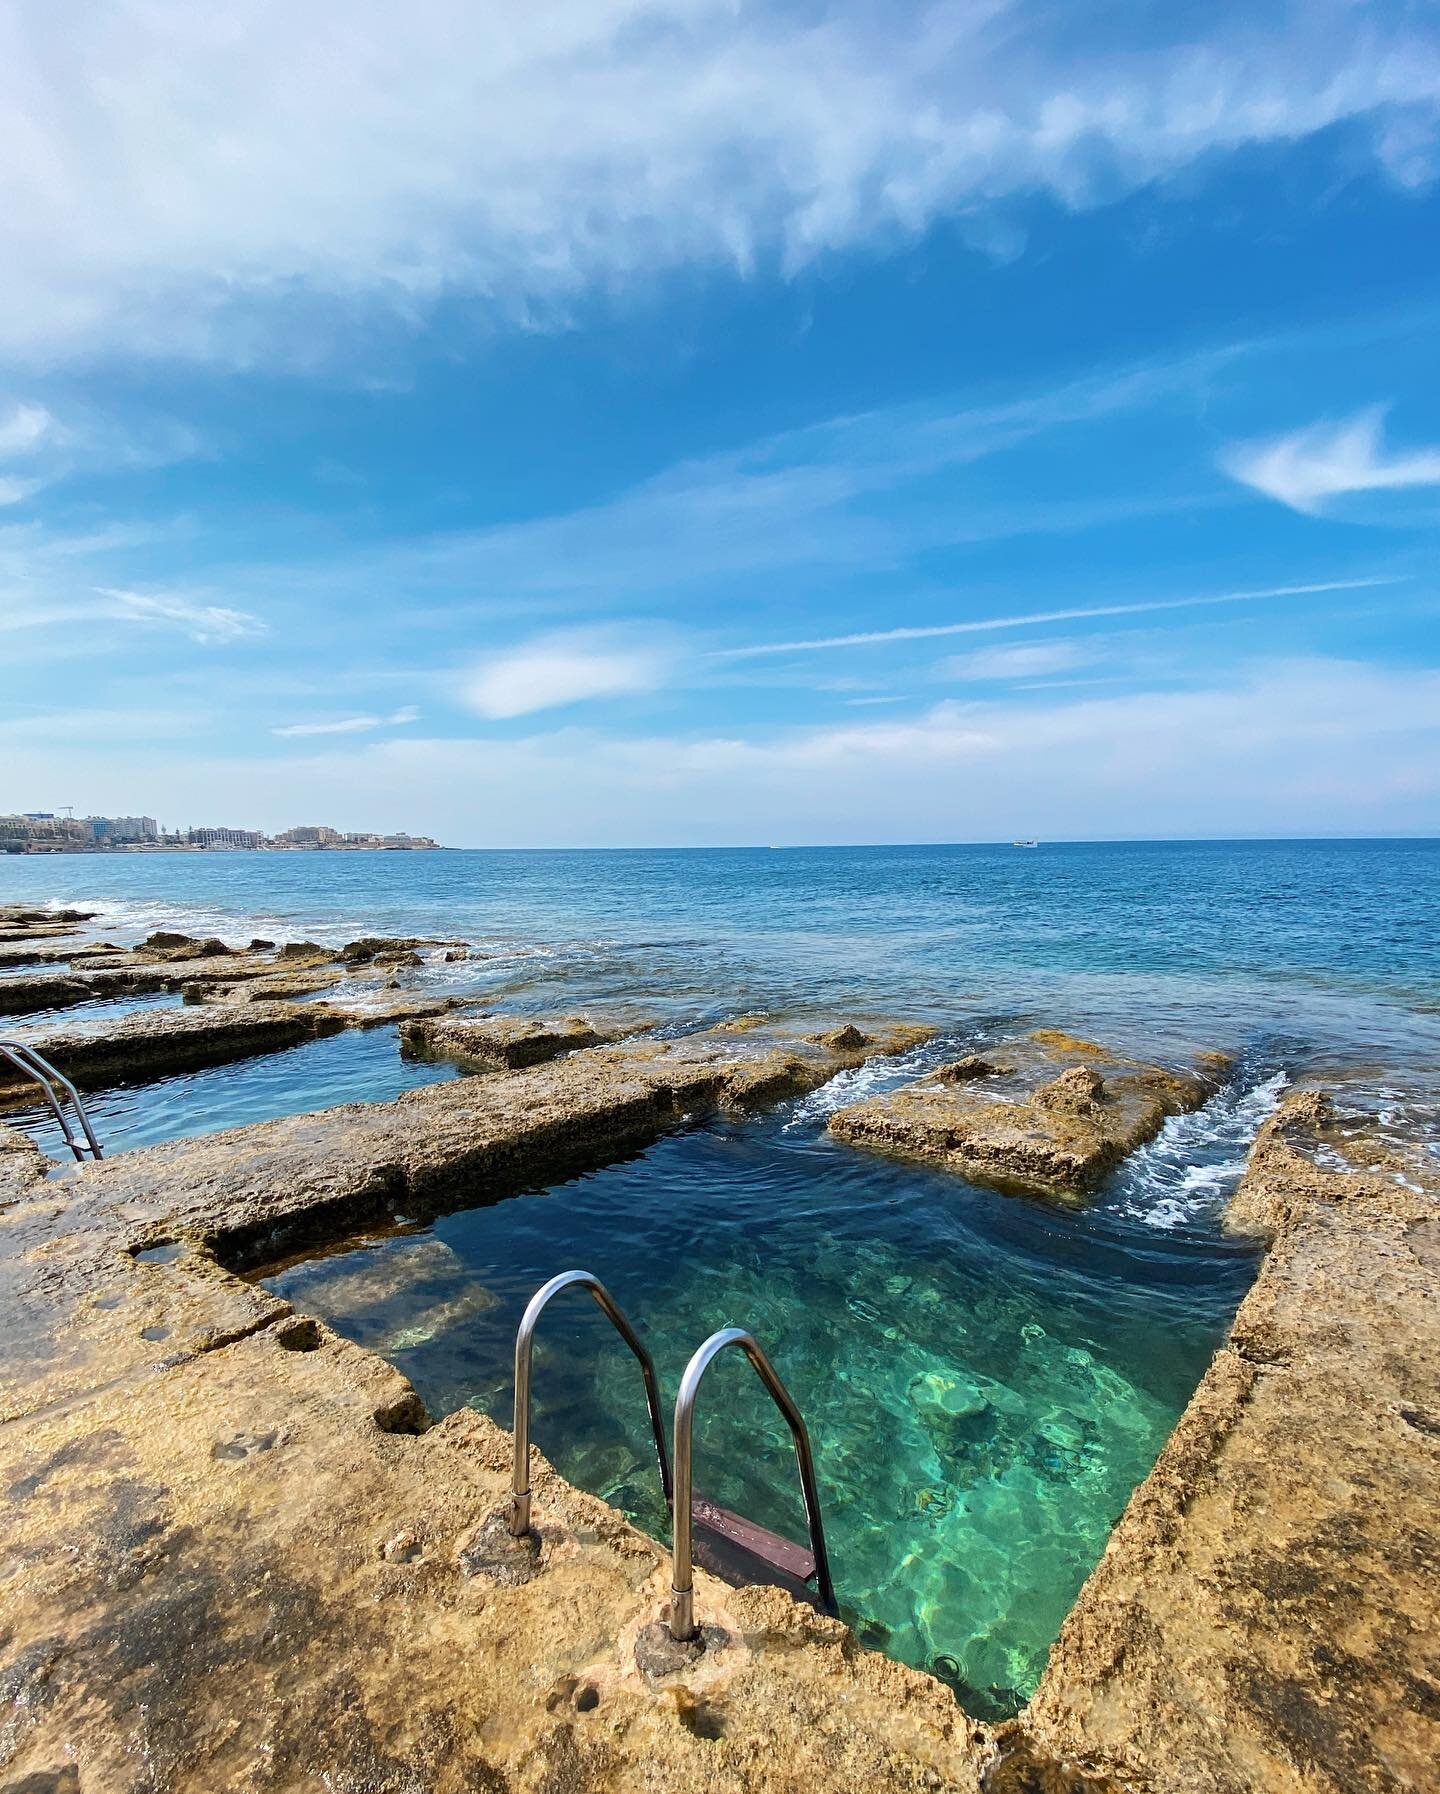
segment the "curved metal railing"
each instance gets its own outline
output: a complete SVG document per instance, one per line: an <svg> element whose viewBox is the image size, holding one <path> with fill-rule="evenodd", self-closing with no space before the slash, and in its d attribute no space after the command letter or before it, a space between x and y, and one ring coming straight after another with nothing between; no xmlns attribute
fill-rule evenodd
<svg viewBox="0 0 1440 1794"><path fill-rule="evenodd" d="M828 1611L836 1611L835 1593L828 1562L810 1442L800 1412L758 1342L742 1328L726 1328L710 1336L692 1356L683 1375L674 1415L675 1484L673 1510L673 1561L670 1629L673 1639L684 1642L694 1638L692 1506L693 1413L699 1385L709 1364L726 1348L736 1345L744 1352L788 1424L795 1448L820 1599Z"/></svg>
<svg viewBox="0 0 1440 1794"><path fill-rule="evenodd" d="M650 1355L616 1303L598 1279L584 1270L571 1270L549 1280L529 1301L517 1332L515 1356L514 1453L509 1531L518 1538L530 1531L531 1492L529 1484L530 1412L531 1367L534 1333L541 1314L553 1297L572 1285L585 1288L610 1321L641 1365L664 1496L668 1505L672 1499L672 1481L656 1375Z"/></svg>
<svg viewBox="0 0 1440 1794"><path fill-rule="evenodd" d="M77 1161L84 1162L87 1153L96 1161L103 1159L103 1153L75 1085L37 1051L22 1041L0 1041L0 1055L41 1087L69 1148ZM84 1135L83 1145L75 1136L61 1102L61 1092L68 1097Z"/></svg>

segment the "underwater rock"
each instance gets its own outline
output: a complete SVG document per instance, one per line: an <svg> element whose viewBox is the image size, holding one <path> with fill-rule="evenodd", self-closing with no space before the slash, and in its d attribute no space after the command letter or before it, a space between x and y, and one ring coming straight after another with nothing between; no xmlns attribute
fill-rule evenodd
<svg viewBox="0 0 1440 1794"><path fill-rule="evenodd" d="M856 1144L939 1160L973 1181L1072 1200L1091 1191L1112 1165L1156 1134L1168 1116L1199 1108L1217 1089L1226 1058L1207 1054L1193 1071L1180 1072L1126 1058L1097 1045L1046 1029L1005 1045L1007 1065L961 1077L956 1065L834 1113L827 1124L832 1134Z"/></svg>

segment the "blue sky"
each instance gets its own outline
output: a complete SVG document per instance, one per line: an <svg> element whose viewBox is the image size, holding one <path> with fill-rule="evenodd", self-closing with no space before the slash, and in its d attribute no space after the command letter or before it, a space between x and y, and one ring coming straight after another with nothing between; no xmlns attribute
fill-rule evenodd
<svg viewBox="0 0 1440 1794"><path fill-rule="evenodd" d="M152 813L168 823L412 828L467 846L1435 832L1440 824L1440 139L1440 30L1431 5L753 4L737 0L559 0L543 9L443 0L192 7L177 0L100 0L81 11L10 0L0 36L0 806Z"/></svg>

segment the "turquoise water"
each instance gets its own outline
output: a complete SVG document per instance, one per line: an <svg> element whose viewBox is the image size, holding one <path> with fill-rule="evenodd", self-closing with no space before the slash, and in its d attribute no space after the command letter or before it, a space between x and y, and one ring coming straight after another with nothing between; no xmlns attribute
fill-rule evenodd
<svg viewBox="0 0 1440 1794"><path fill-rule="evenodd" d="M114 857L0 861L0 901L94 902L104 934L132 941L162 923L228 936L345 938L372 931L466 937L483 957L405 974L408 984L536 1010L636 999L672 1030L747 1011L893 1013L937 1022L943 1038L894 1066L865 1067L773 1117L703 1127L595 1174L275 1271L273 1285L402 1366L435 1412L472 1402L508 1425L513 1331L526 1298L552 1272L580 1264L602 1276L652 1342L669 1398L688 1352L716 1325L749 1324L769 1348L812 1424L841 1603L864 1639L945 1677L977 1713L1009 1712L1031 1692L1060 1622L1135 1484L1148 1471L1254 1272L1249 1252L1220 1236L1216 1220L1253 1134L1289 1080L1310 1071L1353 1076L1389 1125L1435 1133L1440 1065L1440 844L1357 842L637 853ZM1163 1058L1215 1046L1237 1055L1233 1081L1202 1114L1174 1122L1080 1214L976 1189L951 1176L837 1146L823 1132L827 1109L1007 1030L1043 1021ZM109 1150L345 1100L381 1099L448 1069L405 1060L385 1030L349 1035L94 1098ZM536 1439L568 1474L663 1531L633 1364L579 1299L548 1316L537 1364ZM700 1417L698 1482L707 1493L795 1536L802 1523L782 1426L740 1361L716 1365Z"/></svg>
<svg viewBox="0 0 1440 1794"><path fill-rule="evenodd" d="M399 1365L436 1414L469 1402L510 1426L514 1331L527 1298L552 1273L578 1264L598 1274L644 1333L658 1364L667 1412L686 1357L716 1327L745 1324L766 1344L812 1430L835 1578L844 1613L867 1643L943 1676L978 1714L1012 1713L1032 1692L1060 1624L1136 1483L1147 1473L1220 1338L1253 1270L1252 1255L1201 1221L1155 1229L1131 1210L1137 1188L1183 1196L1181 1170L1118 1184L1084 1217L978 1190L948 1175L856 1152L822 1132L830 1091L773 1117L670 1137L638 1159L538 1192L291 1266L265 1277L268 1286ZM534 1439L572 1480L608 1498L654 1535L668 1533L635 1365L584 1296L549 1309L536 1353ZM724 1358L709 1373L697 1424L697 1487L794 1538L806 1537L788 1434L745 1363ZM1213 1105L1184 1168L1209 1170L1218 1194L1266 1102L1269 1086L1247 1073Z"/></svg>

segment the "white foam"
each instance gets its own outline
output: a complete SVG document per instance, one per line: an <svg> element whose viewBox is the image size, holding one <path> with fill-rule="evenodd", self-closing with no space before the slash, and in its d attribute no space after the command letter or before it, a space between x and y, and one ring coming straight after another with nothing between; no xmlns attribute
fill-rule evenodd
<svg viewBox="0 0 1440 1794"><path fill-rule="evenodd" d="M1157 1229L1172 1231L1218 1211L1232 1193L1244 1171L1250 1145L1263 1122L1275 1112L1288 1081L1284 1072L1278 1072L1250 1088L1226 1087L1199 1110L1169 1119L1155 1139L1132 1155L1116 1179L1111 1207L1114 1212Z"/></svg>
<svg viewBox="0 0 1440 1794"><path fill-rule="evenodd" d="M974 1042L958 1043L948 1036L944 1041L929 1040L894 1056L878 1056L840 1072L797 1103L785 1125L786 1132L822 1121L835 1111L915 1080L967 1050Z"/></svg>

